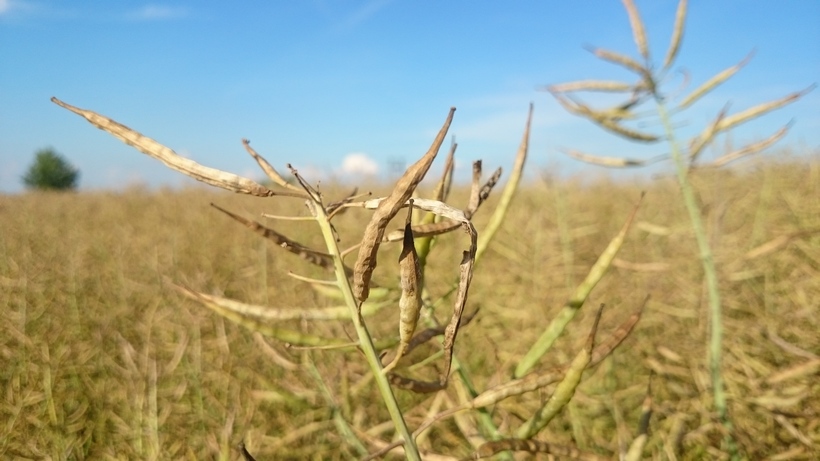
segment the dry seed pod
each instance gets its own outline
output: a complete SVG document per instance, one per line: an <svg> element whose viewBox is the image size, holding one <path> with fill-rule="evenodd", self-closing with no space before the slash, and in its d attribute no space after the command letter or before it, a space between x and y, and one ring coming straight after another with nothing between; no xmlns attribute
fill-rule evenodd
<svg viewBox="0 0 820 461"><path fill-rule="evenodd" d="M630 24L632 29L635 42L642 57L648 61L649 61L649 53L644 26L636 6L632 0L623 0L624 5L628 13Z"/></svg>
<svg viewBox="0 0 820 461"><path fill-rule="evenodd" d="M666 155L657 156L646 160L613 157L597 156L570 149L562 150L563 153L578 160L588 163L602 166L619 168L640 166L644 166L667 158Z"/></svg>
<svg viewBox="0 0 820 461"><path fill-rule="evenodd" d="M768 255L780 250L796 239L805 237L820 233L820 228L799 231L777 237L747 252L742 259L749 260Z"/></svg>
<svg viewBox="0 0 820 461"><path fill-rule="evenodd" d="M416 252L411 222L414 199L410 199L409 203L404 232L403 248L399 258L401 293L401 297L399 301L400 313L400 321L399 325L400 341L396 355L392 362L383 369L385 373L393 369L407 351L418 322L422 301L421 297L423 284L421 279L422 275L418 257Z"/></svg>
<svg viewBox="0 0 820 461"><path fill-rule="evenodd" d="M332 346L347 345L348 341L335 338L325 338L265 323L258 318L247 316L236 309L236 305L241 303L207 295L194 291L189 288L166 281L174 289L185 296L200 303L223 317L250 330L292 345L303 346Z"/></svg>
<svg viewBox="0 0 820 461"><path fill-rule="evenodd" d="M451 108L446 120L427 153L420 159L406 170L389 196L381 200L365 230L354 269L353 288L355 297L361 302L368 298L371 278L376 266L378 250L384 235L385 228L389 222L410 197L418 184L424 177L437 154L452 121L455 108Z"/></svg>
<svg viewBox="0 0 820 461"><path fill-rule="evenodd" d="M350 313L348 306L338 306L318 308L303 308L295 307L279 308L250 304L235 300L213 295L197 292L191 290L185 291L181 289L179 291L194 300L223 308L248 318L255 318L261 321L306 320L318 321L350 319ZM363 304L361 311L363 317L368 317L390 305L394 305L395 300L375 301L372 298Z"/></svg>
<svg viewBox="0 0 820 461"><path fill-rule="evenodd" d="M688 107L707 93L730 78L742 68L752 57L754 53L750 53L739 63L724 70L717 74L692 92L681 101L677 109L680 110Z"/></svg>
<svg viewBox="0 0 820 461"><path fill-rule="evenodd" d="M590 118L594 118L593 115L594 111L590 108L573 99L569 95L566 96L556 91L549 91L553 96L565 110L573 114Z"/></svg>
<svg viewBox="0 0 820 461"><path fill-rule="evenodd" d="M94 112L76 107L63 102L52 96L51 101L60 106L83 117L90 123L143 153L159 160L169 167L199 181L234 192L263 197L279 195L304 197L304 194L287 191L276 192L250 179L217 169L204 166L177 154L171 149L111 119Z"/></svg>
<svg viewBox="0 0 820 461"><path fill-rule="evenodd" d="M469 249L463 252L459 270L459 282L452 314L450 321L445 329L445 335L443 343L445 366L440 375L440 382L442 386L446 385L452 365L453 349L461 322L473 273L477 246L477 232L474 226L463 210L456 209L446 204L434 200L424 199L414 199L414 205L423 210L437 214L445 218L460 222L461 226L470 237L470 244ZM381 210L382 204L388 201L391 197L370 200L360 203L365 208Z"/></svg>
<svg viewBox="0 0 820 461"><path fill-rule="evenodd" d="M587 91L612 92L626 92L635 90L635 85L624 82L615 81L593 80L582 80L561 84L550 85L545 88L547 91L554 92Z"/></svg>
<svg viewBox="0 0 820 461"><path fill-rule="evenodd" d="M255 221L247 219L211 203L211 206L224 213L230 217L246 226L251 230L264 237L271 240L278 246L298 256L303 259L324 269L332 272L334 269L334 263L331 255L323 252L311 249ZM352 270L345 266L345 271L348 276L352 274Z"/></svg>
<svg viewBox="0 0 820 461"><path fill-rule="evenodd" d="M388 376L389 382L396 388L410 391L419 394L426 394L440 391L446 388L446 384L439 381L426 381L416 380L398 375L399 374L391 373Z"/></svg>
<svg viewBox="0 0 820 461"><path fill-rule="evenodd" d="M726 154L716 159L708 165L704 165L702 166L716 167L720 167L746 156L753 154L769 147L784 137L788 131L789 125L782 128L768 138L754 143L749 144L739 149Z"/></svg>
<svg viewBox="0 0 820 461"><path fill-rule="evenodd" d="M604 128L618 135L637 141L650 143L658 141L660 138L650 133L646 133L631 129L617 123L620 120L633 117L627 110L617 110L595 111L590 107L557 92L550 92L553 96L565 110L573 114L584 117Z"/></svg>
<svg viewBox="0 0 820 461"><path fill-rule="evenodd" d="M701 134L694 137L690 140L689 147L689 161L690 165L694 163L705 147L709 145L714 138L719 132L719 126L722 120L724 119L729 107L727 103L719 113L713 122L703 130Z"/></svg>
<svg viewBox="0 0 820 461"><path fill-rule="evenodd" d="M463 223L456 221L448 220L425 224L416 225L412 227L414 238L435 236L453 231L461 227ZM468 208L464 210L464 215L469 219L476 213L478 209L487 199L500 178L503 170L499 167L481 188L478 192L478 201L475 209ZM403 240L404 232L402 228L397 230L392 231L384 237L383 242L395 242Z"/></svg>
<svg viewBox="0 0 820 461"><path fill-rule="evenodd" d="M287 189L301 192L301 189L287 182L275 168L263 157L254 150L250 145L250 141L247 139L242 139L242 142L246 150L257 162L260 167L273 182Z"/></svg>
<svg viewBox="0 0 820 461"><path fill-rule="evenodd" d="M718 127L718 131L725 131L747 121L758 117L764 114L796 101L809 92L813 90L816 85L813 85L802 91L796 92L779 99L758 105L741 112L725 118L721 121Z"/></svg>
<svg viewBox="0 0 820 461"><path fill-rule="evenodd" d="M442 176L434 189L432 196L434 200L445 202L449 195L451 187L454 167L454 155L458 145L454 139L451 144L451 147L446 158Z"/></svg>
<svg viewBox="0 0 820 461"><path fill-rule="evenodd" d="M657 136L649 133L641 132L631 129L619 124L612 118L600 118L592 120L615 134L616 134L635 141L651 143L656 142L661 138Z"/></svg>
<svg viewBox="0 0 820 461"><path fill-rule="evenodd" d="M675 25L674 26L673 33L669 48L665 58L663 68L667 69L671 66L675 59L679 50L682 39L687 9L687 0L681 0L678 6L676 13Z"/></svg>
<svg viewBox="0 0 820 461"><path fill-rule="evenodd" d="M613 51L595 47L587 47L588 52L589 51L599 58L622 66L644 77L646 76L648 72L640 63L629 57Z"/></svg>
<svg viewBox="0 0 820 461"><path fill-rule="evenodd" d="M405 355L416 349L418 347L428 342L432 339L445 333L445 327L440 325L435 327L430 327L416 333L409 342ZM479 311L479 309L477 309L470 314L464 317L462 322L462 326L469 324ZM392 362L395 357L388 354L385 354L381 356L383 365L384 364ZM371 302L370 300L364 304L365 308ZM398 341L394 341L395 345Z"/></svg>

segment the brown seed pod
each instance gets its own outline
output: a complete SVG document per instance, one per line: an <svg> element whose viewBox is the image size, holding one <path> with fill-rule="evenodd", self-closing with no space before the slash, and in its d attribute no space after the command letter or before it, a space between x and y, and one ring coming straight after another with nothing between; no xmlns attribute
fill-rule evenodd
<svg viewBox="0 0 820 461"><path fill-rule="evenodd" d="M399 326L400 340L395 358L384 369L385 373L393 369L408 349L418 322L422 301L422 274L414 241L411 220L414 200L410 199L405 225L402 251L399 258L401 294L399 302L400 312L400 319Z"/></svg>
<svg viewBox="0 0 820 461"><path fill-rule="evenodd" d="M229 191L263 197L268 197L278 195L286 196L305 197L304 194L291 191L274 191L250 179L220 170L202 165L179 155L171 149L150 138L139 133L124 125L97 113L70 105L52 96L51 101L60 106L83 117L89 122L100 129L105 131L143 153L159 160L169 167L197 180Z"/></svg>
<svg viewBox="0 0 820 461"><path fill-rule="evenodd" d="M455 110L456 109L452 107L445 122L427 153L413 165L409 167L398 181L390 195L379 202L379 205L365 229L357 260L354 267L353 286L354 294L358 301L363 302L368 298L371 278L376 266L378 250L388 223L411 196L419 182L423 179L436 156L452 121Z"/></svg>

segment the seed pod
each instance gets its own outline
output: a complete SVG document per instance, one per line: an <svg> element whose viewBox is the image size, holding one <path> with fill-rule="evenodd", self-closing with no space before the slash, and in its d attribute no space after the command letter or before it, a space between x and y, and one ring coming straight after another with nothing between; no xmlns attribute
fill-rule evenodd
<svg viewBox="0 0 820 461"><path fill-rule="evenodd" d="M726 81L740 70L750 60L754 53L749 53L741 62L722 71L714 76L691 93L682 99L677 109L684 109L688 107L719 85Z"/></svg>
<svg viewBox="0 0 820 461"><path fill-rule="evenodd" d="M640 53L645 60L649 61L649 51L646 36L645 29L636 6L633 0L623 0L624 5L628 13L629 19L633 32L634 39Z"/></svg>
<svg viewBox="0 0 820 461"><path fill-rule="evenodd" d="M612 92L626 92L635 90L635 85L624 82L616 81L592 80L583 80L567 83L551 85L546 88L549 92L589 91Z"/></svg>
<svg viewBox="0 0 820 461"><path fill-rule="evenodd" d="M404 232L403 247L399 259L400 273L401 295L399 302L400 312L400 321L399 325L400 341L396 355L392 362L384 369L385 373L393 369L406 352L415 331L420 314L421 304L422 284L421 280L422 275L414 241L411 220L413 205L412 198L409 203Z"/></svg>
<svg viewBox="0 0 820 461"><path fill-rule="evenodd" d="M202 165L179 155L171 149L105 116L67 104L52 96L51 101L60 106L83 117L96 127L109 133L126 144L131 146L143 153L161 161L168 167L207 184L234 192L263 197L267 197L279 195L304 197L304 194L287 191L274 191L250 179L220 170Z"/></svg>
<svg viewBox="0 0 820 461"><path fill-rule="evenodd" d="M380 202L365 230L356 263L354 267L353 288L356 299L362 302L368 299L372 274L375 269L377 260L377 253L387 225L414 192L416 187L426 174L437 154L452 121L455 110L453 106L445 122L427 153L413 165L409 167L397 182L391 194Z"/></svg>
<svg viewBox="0 0 820 461"><path fill-rule="evenodd" d="M687 0L681 0L677 9L675 23L669 49L668 49L664 63L663 69L665 70L671 67L675 59L680 48L681 41L683 34L687 8Z"/></svg>
<svg viewBox="0 0 820 461"><path fill-rule="evenodd" d="M619 168L642 166L667 158L666 155L657 156L646 160L629 158L610 157L591 155L573 149L561 150L569 156L584 162L608 167Z"/></svg>

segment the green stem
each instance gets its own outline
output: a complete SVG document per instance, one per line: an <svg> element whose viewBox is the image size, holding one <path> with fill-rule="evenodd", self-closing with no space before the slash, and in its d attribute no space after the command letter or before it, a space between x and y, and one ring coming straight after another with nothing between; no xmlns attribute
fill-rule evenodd
<svg viewBox="0 0 820 461"><path fill-rule="evenodd" d="M489 411L485 406L476 410L481 432L483 437L490 440L499 440L503 438L503 434L498 429L495 424ZM463 363L459 361L457 357L454 357L454 367L461 381L471 398L476 398L479 394L475 388L468 372L465 368ZM513 461L513 457L509 450L496 454L499 460Z"/></svg>
<svg viewBox="0 0 820 461"><path fill-rule="evenodd" d="M710 368L715 407L721 421L727 429L731 430L731 424L727 415L727 405L721 370L722 336L722 313L717 274L711 249L700 213L700 208L687 176L688 170L677 143L666 108L661 99L656 97L656 102L675 164L679 183L686 208L688 212L697 242L707 287L711 319L711 335L709 345Z"/></svg>
<svg viewBox="0 0 820 461"><path fill-rule="evenodd" d="M382 370L382 366L378 354L360 311L360 306L355 298L347 276L339 249L325 209L319 201L315 200L313 204L316 215L316 219L321 229L329 253L333 255L335 271L338 285L350 310L350 314L359 340L359 345L363 352L396 429L404 440L404 448L407 459L415 461L422 461L419 452L411 432L408 428L391 386Z"/></svg>

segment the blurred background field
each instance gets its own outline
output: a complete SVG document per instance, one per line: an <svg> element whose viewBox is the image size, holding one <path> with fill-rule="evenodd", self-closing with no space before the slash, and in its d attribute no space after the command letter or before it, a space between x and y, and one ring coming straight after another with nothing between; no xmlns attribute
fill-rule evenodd
<svg viewBox="0 0 820 461"><path fill-rule="evenodd" d="M321 278L330 276L270 244L208 205L212 202L249 218L262 213L308 215L300 201L286 198L256 199L196 188L173 192L132 189L122 192L34 193L0 197L0 452L2 459L241 459L236 447L242 440L258 459L351 459L359 453L343 441L331 420L337 411L359 431L359 438L390 440L392 427L361 355L355 351L298 351L230 323L164 285L163 276L196 289L252 303L297 309L335 305L286 272ZM567 362L584 342L597 304L606 303L601 331L614 329L651 294L638 328L611 357L588 374L568 408L537 438L613 458L634 437L651 372L654 411L645 456L652 459L719 459L723 428L713 416L707 361L708 317L700 265L689 223L673 176L631 181L558 179L546 173L521 190L499 235L477 267L467 311L480 307L478 317L463 329L455 350L483 389L504 380L621 226L643 189L648 193L616 262L540 370ZM692 173L718 266L724 305L724 373L736 441L750 459L816 459L820 453L820 167L816 154L803 160L761 162L733 171L699 170ZM444 235L431 257L427 281L434 295L444 294L456 276L464 235ZM455 433L470 430L470 419L436 425L425 443L432 450L462 458L472 452ZM506 401L490 409L501 430L517 427L548 394L536 392ZM418 426L431 407L459 400L453 383L443 395L419 395L397 391L410 426ZM369 215L353 208L335 220L343 249L356 243ZM321 236L310 222L265 220L266 225L321 249ZM355 338L353 327L344 321L293 322L288 326L326 336ZM375 281L384 286L396 286L398 246L383 248ZM386 308L368 321L376 339L394 335L397 309ZM463 207L467 191L459 191L449 203ZM440 320L449 316L450 305L445 303L435 312ZM488 217L480 210L474 220L480 232ZM347 192L325 185L330 200ZM414 355L425 358L436 351L432 345Z"/></svg>

